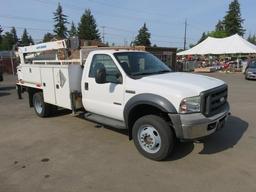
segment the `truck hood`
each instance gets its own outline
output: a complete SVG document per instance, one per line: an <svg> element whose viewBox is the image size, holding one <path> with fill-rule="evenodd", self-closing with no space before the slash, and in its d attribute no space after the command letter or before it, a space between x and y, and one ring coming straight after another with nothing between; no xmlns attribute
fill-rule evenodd
<svg viewBox="0 0 256 192"><path fill-rule="evenodd" d="M189 97L201 95L199 94L202 92L222 85L226 83L221 80L207 76L188 73L174 72L170 72L172 73L167 73L163 74L146 76L136 80L132 79L128 79L126 82L127 87L125 88L128 90L134 90L138 96L138 94L146 94L148 93L157 95L165 98L173 104L177 111L179 110L179 106L182 99ZM135 95L132 94L126 94L125 100L127 101Z"/></svg>
<svg viewBox="0 0 256 192"><path fill-rule="evenodd" d="M157 75L153 75L145 77L144 77L140 80L147 84L148 82L152 85L154 84L166 89L171 89L173 93L175 89L178 93L179 91L181 95L186 95L193 96L198 95L203 91L207 90L223 85L225 82L221 80L214 78L202 75L188 73L176 72L172 72L170 73L163 74Z"/></svg>

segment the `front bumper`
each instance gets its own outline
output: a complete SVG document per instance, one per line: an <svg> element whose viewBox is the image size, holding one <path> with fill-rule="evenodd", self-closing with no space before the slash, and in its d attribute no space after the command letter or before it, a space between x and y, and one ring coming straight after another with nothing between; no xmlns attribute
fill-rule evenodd
<svg viewBox="0 0 256 192"><path fill-rule="evenodd" d="M201 138L209 135L224 127L224 125L230 113L229 110L229 105L227 104L223 110L219 113L215 115L210 117L206 117L202 114L200 113L188 114L169 114L170 117L173 123L173 126L175 130L176 134L176 136L180 139L187 139L189 140Z"/></svg>
<svg viewBox="0 0 256 192"><path fill-rule="evenodd" d="M256 79L256 74L252 73L247 73L246 76L247 79Z"/></svg>

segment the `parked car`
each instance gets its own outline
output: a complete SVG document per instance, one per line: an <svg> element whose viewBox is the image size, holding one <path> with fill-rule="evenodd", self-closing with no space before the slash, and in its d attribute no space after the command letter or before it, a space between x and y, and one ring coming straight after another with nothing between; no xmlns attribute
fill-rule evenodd
<svg viewBox="0 0 256 192"><path fill-rule="evenodd" d="M248 64L247 68L245 72L245 79L256 79L256 60Z"/></svg>
<svg viewBox="0 0 256 192"><path fill-rule="evenodd" d="M3 81L3 73L1 65L0 68L0 81Z"/></svg>

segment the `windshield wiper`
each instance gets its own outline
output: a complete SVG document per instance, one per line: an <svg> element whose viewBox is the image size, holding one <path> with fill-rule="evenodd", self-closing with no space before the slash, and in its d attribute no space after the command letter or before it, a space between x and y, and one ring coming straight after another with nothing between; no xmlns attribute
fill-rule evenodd
<svg viewBox="0 0 256 192"><path fill-rule="evenodd" d="M170 70L164 70L156 72L156 74L159 74L171 72Z"/></svg>
<svg viewBox="0 0 256 192"><path fill-rule="evenodd" d="M171 72L170 70L160 70L162 71L150 72L136 73L132 74L132 76L139 76L148 75L159 74Z"/></svg>

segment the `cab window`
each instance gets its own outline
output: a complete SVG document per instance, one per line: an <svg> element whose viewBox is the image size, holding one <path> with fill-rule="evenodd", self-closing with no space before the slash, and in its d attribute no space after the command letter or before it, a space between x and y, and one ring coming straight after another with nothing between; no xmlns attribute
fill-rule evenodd
<svg viewBox="0 0 256 192"><path fill-rule="evenodd" d="M94 78L95 78L97 70L100 68L104 67L106 70L106 82L115 83L120 83L122 78L121 74L116 65L112 59L109 55L99 54L95 55L94 54L92 61L89 74L89 77Z"/></svg>

